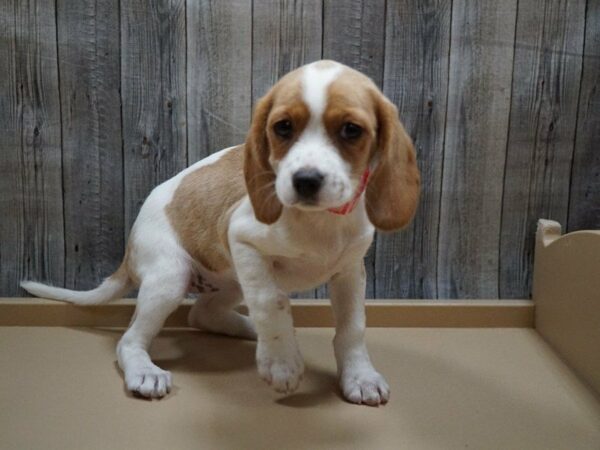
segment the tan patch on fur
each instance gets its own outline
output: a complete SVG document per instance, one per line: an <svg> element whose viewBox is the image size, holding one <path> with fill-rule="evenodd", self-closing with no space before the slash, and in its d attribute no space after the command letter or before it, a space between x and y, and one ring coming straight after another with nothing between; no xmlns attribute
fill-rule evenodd
<svg viewBox="0 0 600 450"><path fill-rule="evenodd" d="M298 93L298 98L288 104L277 107L273 107L266 126L268 140L270 148L270 161L283 159L292 146L300 136L306 127L310 118L310 111L304 102L300 99ZM293 125L293 134L288 138L282 138L276 134L273 130L274 125L281 120L290 120Z"/></svg>
<svg viewBox="0 0 600 450"><path fill-rule="evenodd" d="M240 204L244 197L242 197L234 203L221 215L217 224L217 228L220 241L223 246L228 254L230 254L230 250L228 238L228 230L231 216Z"/></svg>
<svg viewBox="0 0 600 450"><path fill-rule="evenodd" d="M281 214L282 206L275 194L274 186L276 177L271 164L276 160L282 159L305 127L309 117L308 107L301 101L301 70L299 69L286 75L258 102L254 111L251 126L246 139L245 148L244 174L250 199L257 219L264 223L270 224L275 222ZM273 132L273 125L280 120L291 120L294 126L294 134L288 139L282 139Z"/></svg>
<svg viewBox="0 0 600 450"><path fill-rule="evenodd" d="M238 146L228 152L214 163L201 167L185 176L175 192L172 201L166 208L167 215L185 250L208 270L218 272L228 269L231 265L227 243L227 229L232 206L240 201L247 194L243 176L243 146Z"/></svg>
<svg viewBox="0 0 600 450"><path fill-rule="evenodd" d="M351 165L353 174L357 178L365 171L376 148L378 126L375 111L373 96L377 89L370 79L358 72L345 68L341 74L332 82L327 91L327 104L323 117L323 121L328 134L338 149L342 157ZM350 122L362 127L363 131L360 137L350 140L343 139L340 134L344 124ZM349 91L353 95L348 95Z"/></svg>
<svg viewBox="0 0 600 450"><path fill-rule="evenodd" d="M416 155L412 141L400 121L396 107L381 94L376 97L376 110L378 122L377 152L378 162L376 167L372 174L366 189L366 201L367 213L372 223L379 229L385 231L397 230L407 225L414 216L416 211L420 194L420 174L416 161Z"/></svg>

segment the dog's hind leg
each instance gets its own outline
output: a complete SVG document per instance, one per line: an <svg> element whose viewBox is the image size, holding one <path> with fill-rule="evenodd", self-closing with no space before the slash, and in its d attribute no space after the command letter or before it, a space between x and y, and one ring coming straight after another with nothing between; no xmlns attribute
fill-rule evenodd
<svg viewBox="0 0 600 450"><path fill-rule="evenodd" d="M123 371L126 385L129 390L145 397L158 398L167 394L171 388L171 374L155 365L151 360L148 352L152 339L158 334L167 318L178 306L186 294L189 281L189 270L185 268L167 268L161 267L160 270L152 271L142 279L139 292L135 314L130 326L119 342L117 348L117 353L119 365Z"/></svg>
<svg viewBox="0 0 600 450"><path fill-rule="evenodd" d="M201 293L198 299L190 311L188 318L188 322L190 326L214 333L237 337L245 339L256 340L256 332L250 318L234 310L234 307L242 301L242 292L236 282L219 287L219 291Z"/></svg>

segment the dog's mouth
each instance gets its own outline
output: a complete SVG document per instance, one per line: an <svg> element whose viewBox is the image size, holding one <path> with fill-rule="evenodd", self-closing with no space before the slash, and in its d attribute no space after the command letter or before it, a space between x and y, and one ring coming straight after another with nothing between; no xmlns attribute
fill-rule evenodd
<svg viewBox="0 0 600 450"><path fill-rule="evenodd" d="M334 202L327 202L321 199L308 199L296 198L294 201L287 205L288 206L296 208L303 211L323 211L327 210L336 209L344 206L348 201L346 200L338 200Z"/></svg>
<svg viewBox="0 0 600 450"><path fill-rule="evenodd" d="M291 205L301 210L310 211L318 211L326 209L328 207L321 205L318 201L308 200L300 200Z"/></svg>

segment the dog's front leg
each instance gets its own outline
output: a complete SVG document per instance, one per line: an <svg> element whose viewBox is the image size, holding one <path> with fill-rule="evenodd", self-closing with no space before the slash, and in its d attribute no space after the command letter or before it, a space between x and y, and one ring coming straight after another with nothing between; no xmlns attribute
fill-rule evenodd
<svg viewBox="0 0 600 450"><path fill-rule="evenodd" d="M257 345L256 358L259 375L278 392L289 393L297 389L304 370L303 360L298 347L294 332L289 299L286 294L277 288L270 261L248 244L233 241L231 248L236 271L251 318L255 326L257 334Z"/></svg>
<svg viewBox="0 0 600 450"><path fill-rule="evenodd" d="M366 325L364 303L366 280L363 260L335 275L329 282L330 295L336 323L336 332L334 340L334 347L341 387L344 397L351 402L361 404L376 405L386 403L389 398L390 392L387 382L374 368L370 360L367 350L364 337Z"/></svg>

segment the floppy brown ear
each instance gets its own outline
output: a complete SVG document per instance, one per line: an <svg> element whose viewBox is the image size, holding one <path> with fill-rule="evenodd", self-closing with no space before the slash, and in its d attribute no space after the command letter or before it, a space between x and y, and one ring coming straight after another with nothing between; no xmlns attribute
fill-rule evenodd
<svg viewBox="0 0 600 450"><path fill-rule="evenodd" d="M282 206L275 192L275 182L276 176L269 161L270 150L266 132L267 119L272 106L272 96L268 94L259 101L255 109L251 126L245 143L244 158L244 176L247 189L257 220L267 224L271 224L277 221L282 211Z"/></svg>
<svg viewBox="0 0 600 450"><path fill-rule="evenodd" d="M399 119L396 107L377 92L375 101L378 125L377 138L377 148L373 156L376 164L366 189L366 205L368 217L376 228L385 231L392 231L406 226L415 214L420 192L420 176L416 161L415 151L411 139L406 132Z"/></svg>

